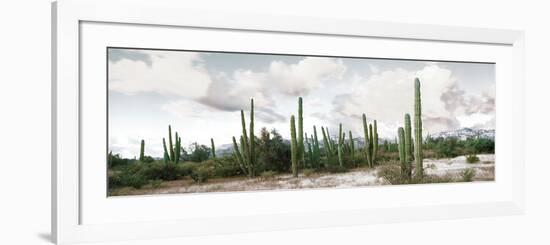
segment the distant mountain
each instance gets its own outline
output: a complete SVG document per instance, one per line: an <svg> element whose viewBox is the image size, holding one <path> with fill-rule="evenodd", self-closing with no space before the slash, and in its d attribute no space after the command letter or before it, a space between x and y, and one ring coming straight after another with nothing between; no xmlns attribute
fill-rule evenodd
<svg viewBox="0 0 550 245"><path fill-rule="evenodd" d="M466 128L462 128L457 130L440 132L435 134L430 135L431 138L440 138L440 137L444 138L455 137L464 140L471 137L479 137L483 138L492 139L494 140L495 136L495 130L493 129L478 129Z"/></svg>

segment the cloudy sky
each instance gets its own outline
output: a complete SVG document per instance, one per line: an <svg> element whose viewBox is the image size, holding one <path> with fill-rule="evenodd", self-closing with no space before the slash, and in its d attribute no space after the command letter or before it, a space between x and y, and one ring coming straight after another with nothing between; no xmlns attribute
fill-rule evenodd
<svg viewBox="0 0 550 245"><path fill-rule="evenodd" d="M276 128L285 138L289 138L289 116L297 113L297 98L302 95L304 102L304 127L306 132L311 132L313 125L328 126L332 135L337 134L337 126L341 121L346 131L351 130L357 136L362 135L361 114L366 113L368 121L377 120L380 138L394 138L397 126L402 125L404 113L413 114L413 82L415 77L420 78L421 84L424 134L433 133L467 127L493 129L495 124L495 72L493 64L415 61L380 59L317 57L255 54L119 49L110 48L108 53L109 63L108 87L109 107L109 148L115 153L119 153L126 157L138 156L140 139L146 140L146 154L157 157L162 155L162 137L167 137L167 124L181 135L184 147L193 142L209 145L211 136L218 145L231 143L231 136L240 136L240 109L248 111L251 97L255 100L256 132L262 127Z"/></svg>

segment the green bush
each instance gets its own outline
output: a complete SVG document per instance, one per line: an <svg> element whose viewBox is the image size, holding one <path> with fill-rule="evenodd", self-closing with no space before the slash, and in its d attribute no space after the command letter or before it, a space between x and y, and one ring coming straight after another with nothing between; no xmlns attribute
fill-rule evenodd
<svg viewBox="0 0 550 245"><path fill-rule="evenodd" d="M148 180L146 176L144 176L142 172L143 166L136 164L130 165L132 166L127 166L124 170L111 173L108 177L108 188L127 187L127 186L132 187L138 189L147 184Z"/></svg>
<svg viewBox="0 0 550 245"><path fill-rule="evenodd" d="M470 182L472 181L474 176L475 176L475 169L465 169L467 170L463 170L461 173L462 180L465 182Z"/></svg>
<svg viewBox="0 0 550 245"><path fill-rule="evenodd" d="M206 182L211 175L212 169L208 166L201 165L193 170L190 176L195 182L200 184Z"/></svg>
<svg viewBox="0 0 550 245"><path fill-rule="evenodd" d="M477 155L473 154L469 155L466 158L466 162L469 163L476 163L480 161L479 157Z"/></svg>

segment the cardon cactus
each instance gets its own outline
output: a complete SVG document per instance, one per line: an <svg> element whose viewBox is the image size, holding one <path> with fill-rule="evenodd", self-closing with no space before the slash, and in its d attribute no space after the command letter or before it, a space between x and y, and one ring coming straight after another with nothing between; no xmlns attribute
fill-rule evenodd
<svg viewBox="0 0 550 245"><path fill-rule="evenodd" d="M414 136L415 134L414 142L415 140L414 148L416 169L415 172L415 176L418 180L423 178L423 163L422 140L422 122L421 115L422 117L421 110L421 99L420 82L417 77L415 80L415 89L414 93L415 97L414 104L415 113L414 120Z"/></svg>
<svg viewBox="0 0 550 245"><path fill-rule="evenodd" d="M407 113L404 118L405 123L404 136L404 150L406 166L407 166L406 175L410 178L412 174L412 164L413 156L412 158L413 153L412 148L412 141L411 126L411 122L410 115Z"/></svg>
<svg viewBox="0 0 550 245"><path fill-rule="evenodd" d="M344 136L342 130L342 125L340 122L339 126L339 130L338 147L338 159L340 167L343 167L343 144Z"/></svg>
<svg viewBox="0 0 550 245"><path fill-rule="evenodd" d="M317 133L316 127L314 124L313 129L314 133L312 141L313 141L313 155L315 166L315 167L319 167L320 163L320 150L318 138Z"/></svg>
<svg viewBox="0 0 550 245"><path fill-rule="evenodd" d="M213 138L211 138L211 146L212 158L216 158L216 153L215 146Z"/></svg>
<svg viewBox="0 0 550 245"><path fill-rule="evenodd" d="M303 102L302 97L299 97L298 102L298 121L297 142L299 149L298 154L298 158L300 162L299 166L300 165L303 166L305 165L305 148L304 141L303 120L303 106L302 108Z"/></svg>
<svg viewBox="0 0 550 245"><path fill-rule="evenodd" d="M353 137L351 129L349 132L350 149L350 154L351 160L353 165L355 165L355 149Z"/></svg>
<svg viewBox="0 0 550 245"><path fill-rule="evenodd" d="M367 121L366 120L366 115L364 114L362 115L364 134L364 139L365 143L364 150L365 158L369 167L373 167L372 160L371 152L370 147L371 149L370 139Z"/></svg>
<svg viewBox="0 0 550 245"><path fill-rule="evenodd" d="M140 149L139 161L142 162L144 161L144 156L145 158L144 151L145 146L145 142L142 138L141 142Z"/></svg>
<svg viewBox="0 0 550 245"><path fill-rule="evenodd" d="M377 122L378 121L374 120L373 125L373 134L371 134L372 142L373 142L372 153L372 158L373 164L375 164L377 159L378 147L378 137L377 126Z"/></svg>
<svg viewBox="0 0 550 245"><path fill-rule="evenodd" d="M402 176L407 176L408 167L407 164L406 152L405 133L403 127L399 127L398 130L398 140L399 138L398 147L399 155L401 171Z"/></svg>
<svg viewBox="0 0 550 245"><path fill-rule="evenodd" d="M295 119L294 115L292 115L290 120L291 142L291 154L292 172L294 177L298 177L298 153L299 149L297 144L296 133Z"/></svg>
<svg viewBox="0 0 550 245"><path fill-rule="evenodd" d="M240 138L240 151L236 144L236 140L234 140L234 152L238 155L237 157L242 165L241 168L249 177L255 177L255 160L255 147L254 124L254 102L252 98L251 100L250 123L249 127L250 135L247 133L245 116L243 110L241 110L241 118L242 134Z"/></svg>
<svg viewBox="0 0 550 245"><path fill-rule="evenodd" d="M330 158L332 155L331 147L330 146L330 142L325 131L325 128L323 127L321 127L322 132L323 136L324 149L325 151L326 156L325 167L328 167L328 163Z"/></svg>
<svg viewBox="0 0 550 245"><path fill-rule="evenodd" d="M171 125L169 125L169 148L167 148L165 138L163 138L164 159L165 164L166 163L178 163L180 159L181 149L181 139L176 131L175 135L176 144L174 145L173 146L172 139L172 134Z"/></svg>

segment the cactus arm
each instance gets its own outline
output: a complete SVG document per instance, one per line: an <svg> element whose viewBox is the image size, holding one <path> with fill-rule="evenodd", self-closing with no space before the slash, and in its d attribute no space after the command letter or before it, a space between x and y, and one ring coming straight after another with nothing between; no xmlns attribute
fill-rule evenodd
<svg viewBox="0 0 550 245"><path fill-rule="evenodd" d="M369 135L368 126L366 119L366 115L364 113L362 116L363 123L364 137L365 146L364 147L364 152L365 158L369 167L372 167L371 153L369 149L370 147L370 139Z"/></svg>
<svg viewBox="0 0 550 245"><path fill-rule="evenodd" d="M243 158L239 149L238 145L234 136L232 138L233 141L234 153L237 159L239 166L243 172L244 173L246 174L247 172L246 168L244 166Z"/></svg>
<svg viewBox="0 0 550 245"><path fill-rule="evenodd" d="M373 152L372 156L373 160L373 163L376 163L378 152L378 137L377 126L377 122L378 121L374 120L373 125L373 135L371 136L373 139Z"/></svg>
<svg viewBox="0 0 550 245"><path fill-rule="evenodd" d="M173 148L172 134L171 125L169 125L169 151L170 159L175 159Z"/></svg>

